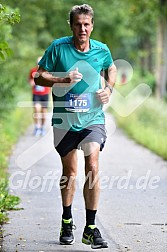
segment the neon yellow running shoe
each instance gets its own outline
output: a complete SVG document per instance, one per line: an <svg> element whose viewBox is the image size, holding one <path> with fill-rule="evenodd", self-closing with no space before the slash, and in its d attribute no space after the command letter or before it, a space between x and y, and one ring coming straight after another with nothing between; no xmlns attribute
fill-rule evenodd
<svg viewBox="0 0 167 252"><path fill-rule="evenodd" d="M75 241L73 233L73 229L77 228L73 225L73 220L71 219L68 220L64 219L62 221L62 225L60 233L60 237L59 240L61 245L70 245L74 244Z"/></svg>
<svg viewBox="0 0 167 252"><path fill-rule="evenodd" d="M83 233L82 242L83 243L87 245L91 245L92 250L93 249L104 248L108 248L107 242L103 239L99 230L95 225L89 225L87 228L86 226Z"/></svg>

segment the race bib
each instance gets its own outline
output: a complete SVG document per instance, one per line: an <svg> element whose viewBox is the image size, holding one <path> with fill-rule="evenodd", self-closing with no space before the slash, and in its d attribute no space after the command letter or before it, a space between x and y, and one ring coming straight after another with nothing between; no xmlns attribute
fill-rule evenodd
<svg viewBox="0 0 167 252"><path fill-rule="evenodd" d="M66 99L65 104L65 108L67 111L76 112L85 112L89 111L90 107L90 93L79 94L67 93L65 97Z"/></svg>
<svg viewBox="0 0 167 252"><path fill-rule="evenodd" d="M38 92L43 92L45 88L43 86L35 85L35 90Z"/></svg>

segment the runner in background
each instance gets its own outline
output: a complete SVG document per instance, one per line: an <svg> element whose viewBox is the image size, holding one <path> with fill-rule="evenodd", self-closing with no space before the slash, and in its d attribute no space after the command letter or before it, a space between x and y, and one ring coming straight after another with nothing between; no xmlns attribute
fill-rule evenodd
<svg viewBox="0 0 167 252"><path fill-rule="evenodd" d="M49 98L50 88L48 87L41 86L35 85L34 78L34 76L38 68L38 65L30 70L29 77L29 82L32 87L32 97L34 108L33 119L34 117L34 130L33 134L36 136L41 136L45 135L45 129L44 127L46 119L46 114L48 106L48 102ZM37 65L41 58L42 57L38 57L37 61Z"/></svg>

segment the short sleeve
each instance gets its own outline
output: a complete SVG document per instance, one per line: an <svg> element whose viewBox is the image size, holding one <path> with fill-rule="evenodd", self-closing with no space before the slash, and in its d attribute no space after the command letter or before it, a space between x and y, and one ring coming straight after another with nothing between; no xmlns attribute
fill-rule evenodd
<svg viewBox="0 0 167 252"><path fill-rule="evenodd" d="M55 67L57 58L56 50L56 46L54 42L54 40L51 45L47 48L44 54L38 64L40 66L49 72L53 72L55 71Z"/></svg>
<svg viewBox="0 0 167 252"><path fill-rule="evenodd" d="M103 64L103 70L108 69L113 63L113 61L111 53L108 47L106 46L105 52L105 56Z"/></svg>

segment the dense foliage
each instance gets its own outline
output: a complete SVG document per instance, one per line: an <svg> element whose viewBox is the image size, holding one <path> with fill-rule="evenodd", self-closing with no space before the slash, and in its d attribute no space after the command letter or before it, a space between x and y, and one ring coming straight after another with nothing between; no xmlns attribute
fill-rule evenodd
<svg viewBox="0 0 167 252"><path fill-rule="evenodd" d="M0 84L1 88L0 97L4 104L11 102L20 88L24 89L29 85L26 85L29 69L36 64L36 58L43 53L45 48L50 44L53 39L72 34L67 23L69 10L74 5L84 3L80 0L52 0L54 1L46 0L41 1L39 0L2 0L0 7L0 39L1 75ZM160 10L160 5L158 0L147 1L143 0L139 2L135 0L128 0L124 1L120 0L107 0L97 1L89 0L86 2L93 7L95 12L95 28L91 37L106 42L111 49L114 59L124 59L130 62L132 66L137 68L143 76L149 72L154 73L156 58L156 29L158 17ZM6 59L6 55L11 55L10 47L14 53L10 58ZM2 105L0 110L3 111ZM19 21L21 15L21 20Z"/></svg>

